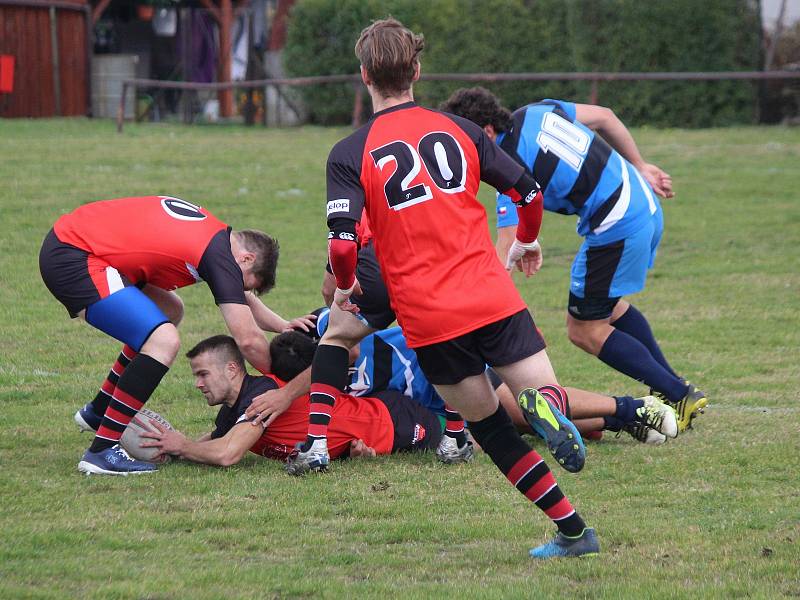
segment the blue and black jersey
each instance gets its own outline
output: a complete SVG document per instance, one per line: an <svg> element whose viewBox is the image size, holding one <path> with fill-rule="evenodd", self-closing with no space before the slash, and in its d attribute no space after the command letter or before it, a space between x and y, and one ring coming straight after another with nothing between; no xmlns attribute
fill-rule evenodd
<svg viewBox="0 0 800 600"><path fill-rule="evenodd" d="M647 219L658 210L658 201L649 185L639 172L601 137L577 120L575 103L546 99L519 109L513 113L513 126L509 132L498 135L497 144L530 171L543 190L544 208L549 211L570 215L578 214L577 232L582 236L602 236L606 239L620 239L634 232ZM517 224L517 215L510 198L500 194L497 199L498 213L498 228Z"/></svg>

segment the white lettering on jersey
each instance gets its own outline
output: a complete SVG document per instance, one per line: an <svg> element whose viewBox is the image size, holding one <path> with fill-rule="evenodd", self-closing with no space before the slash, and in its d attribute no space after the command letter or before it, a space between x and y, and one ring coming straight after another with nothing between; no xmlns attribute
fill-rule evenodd
<svg viewBox="0 0 800 600"><path fill-rule="evenodd" d="M350 203L349 199L338 199L334 200L328 201L327 206L327 216L329 216L333 213L343 212L347 213L350 209Z"/></svg>

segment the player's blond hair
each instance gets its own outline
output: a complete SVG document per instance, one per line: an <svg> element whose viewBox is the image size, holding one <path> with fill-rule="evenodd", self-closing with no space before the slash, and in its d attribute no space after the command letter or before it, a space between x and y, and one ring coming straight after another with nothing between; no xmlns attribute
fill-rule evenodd
<svg viewBox="0 0 800 600"><path fill-rule="evenodd" d="M419 56L424 47L424 37L420 34L415 34L394 18L389 18L374 22L363 30L355 46L355 53L377 91L385 97L397 95L411 88L419 60Z"/></svg>

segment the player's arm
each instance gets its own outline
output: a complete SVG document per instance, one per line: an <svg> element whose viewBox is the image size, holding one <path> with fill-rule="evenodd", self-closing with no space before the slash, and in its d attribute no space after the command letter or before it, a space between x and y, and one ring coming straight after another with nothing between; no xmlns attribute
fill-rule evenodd
<svg viewBox="0 0 800 600"><path fill-rule="evenodd" d="M269 373L271 365L268 343L261 330L257 325L250 307L246 304L225 303L218 306L229 330L245 359L255 368L262 373Z"/></svg>
<svg viewBox="0 0 800 600"><path fill-rule="evenodd" d="M289 408L293 400L310 392L311 378L311 367L309 367L281 388L265 392L255 397L245 413L246 417L250 420L253 426L260 425L269 426L278 417Z"/></svg>
<svg viewBox="0 0 800 600"><path fill-rule="evenodd" d="M262 435L264 429L249 427L244 422L236 424L225 436L213 440L210 433L197 440L191 440L179 432L166 429L157 423L153 423L159 432L143 432L142 437L152 439L142 443L142 447L151 447L158 448L164 453L179 457L193 462L226 467L237 464Z"/></svg>
<svg viewBox="0 0 800 600"><path fill-rule="evenodd" d="M306 315L289 321L283 318L272 310L262 302L260 298L250 291L246 291L245 297L258 327L265 331L280 333L291 329L309 331L314 328L314 321L315 317L312 315Z"/></svg>
<svg viewBox="0 0 800 600"><path fill-rule="evenodd" d="M631 134L624 124L610 108L586 104L575 104L575 115L576 119L591 129L599 133L609 144L635 167L648 181L658 195L667 198L674 196L671 177L657 166L646 162L643 158Z"/></svg>

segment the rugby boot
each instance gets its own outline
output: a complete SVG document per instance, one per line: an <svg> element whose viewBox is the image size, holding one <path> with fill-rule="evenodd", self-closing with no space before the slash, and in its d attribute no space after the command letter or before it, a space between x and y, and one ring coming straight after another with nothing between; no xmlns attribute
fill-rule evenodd
<svg viewBox="0 0 800 600"><path fill-rule="evenodd" d="M651 389L651 393L664 402L674 408L677 414L678 428L679 432L683 432L692 427L692 422L698 414L703 414L708 403L706 395L700 390L696 388L693 384L686 382L688 389L686 394L683 398L676 402L670 400L662 394Z"/></svg>
<svg viewBox="0 0 800 600"><path fill-rule="evenodd" d="M676 412L670 405L663 402L653 396L646 396L638 399L644 402L643 406L637 409L633 422L648 427L669 438L673 438L677 437L679 431L678 418Z"/></svg>
<svg viewBox="0 0 800 600"><path fill-rule="evenodd" d="M649 426L635 421L624 425L621 431L617 433L616 437L619 437L622 430L629 434L638 441L646 444L657 445L663 444L667 441L667 437Z"/></svg>
<svg viewBox="0 0 800 600"><path fill-rule="evenodd" d="M87 450L78 465L78 470L89 475L94 474L126 476L130 474L142 474L157 471L155 464L134 459L118 444L96 453Z"/></svg>
<svg viewBox="0 0 800 600"><path fill-rule="evenodd" d="M303 443L299 441L293 450L286 460L285 469L288 474L296 476L304 475L309 472L325 472L328 468L330 460L326 439L316 439L307 451L302 451Z"/></svg>
<svg viewBox="0 0 800 600"><path fill-rule="evenodd" d="M528 388L521 392L518 399L524 417L533 430L546 442L549 451L561 466L568 471L575 473L580 471L584 467L586 451L581 436L574 424L570 421L536 389Z"/></svg>
<svg viewBox="0 0 800 600"><path fill-rule="evenodd" d="M600 549L594 528L585 528L579 537L572 538L568 537L559 531L555 538L547 543L530 550L529 553L532 558L545 559L563 557L571 557L590 556L597 555Z"/></svg>
<svg viewBox="0 0 800 600"><path fill-rule="evenodd" d="M435 452L437 459L444 464L453 464L469 462L474 458L474 451L472 442L466 441L463 446L459 447L456 439L447 435L443 435L441 440Z"/></svg>
<svg viewBox="0 0 800 600"><path fill-rule="evenodd" d="M97 415L92 404L88 402L86 405L77 411L74 416L74 420L82 432L96 432L99 427L103 417L103 415Z"/></svg>

